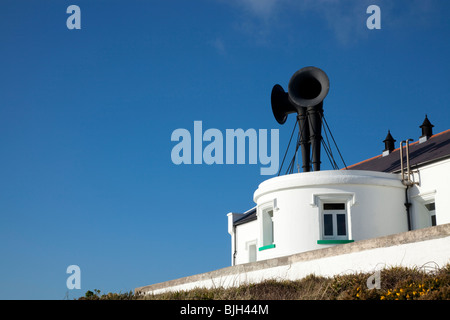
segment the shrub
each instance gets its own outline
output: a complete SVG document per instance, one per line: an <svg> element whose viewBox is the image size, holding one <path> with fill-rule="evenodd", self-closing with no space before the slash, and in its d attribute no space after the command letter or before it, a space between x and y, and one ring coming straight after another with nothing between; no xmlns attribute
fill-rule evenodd
<svg viewBox="0 0 450 320"><path fill-rule="evenodd" d="M415 268L391 267L380 271L381 282L381 289L368 289L367 282L372 273L359 273L344 275L337 275L330 278L310 275L302 279L293 281L285 280L266 280L260 283L248 284L225 289L220 287L210 289L198 288L192 290L171 292L160 294L136 295L131 292L125 293L111 293L99 295L101 290L87 291L84 297L79 298L79 300L134 300L138 299L161 300L285 300L450 300L450 263L442 268L431 271Z"/></svg>

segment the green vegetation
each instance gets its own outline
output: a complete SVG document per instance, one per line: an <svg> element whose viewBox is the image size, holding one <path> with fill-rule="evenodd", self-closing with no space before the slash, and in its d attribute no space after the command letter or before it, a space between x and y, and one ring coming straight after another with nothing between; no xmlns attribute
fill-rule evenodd
<svg viewBox="0 0 450 320"><path fill-rule="evenodd" d="M311 275L300 280L292 281L267 280L256 284L248 284L233 288L215 288L209 289L199 288L187 291L181 291L152 295L136 295L131 292L118 294L114 293L100 294L100 290L88 291L80 300L135 300L139 299L158 300L450 300L450 263L438 270L428 271L421 269L412 269L400 267L393 267L380 271L380 288L369 290L367 286L367 281L372 274L368 273L360 273L348 275L339 275L329 278Z"/></svg>

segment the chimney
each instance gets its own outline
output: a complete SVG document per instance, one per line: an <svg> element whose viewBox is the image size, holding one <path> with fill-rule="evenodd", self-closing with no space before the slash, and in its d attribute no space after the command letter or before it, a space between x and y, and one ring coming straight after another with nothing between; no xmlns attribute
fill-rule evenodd
<svg viewBox="0 0 450 320"><path fill-rule="evenodd" d="M385 144L385 150L383 150L383 156L386 156L390 154L395 148L395 141L390 132L390 130L388 130L388 133L384 141L383 141Z"/></svg>
<svg viewBox="0 0 450 320"><path fill-rule="evenodd" d="M422 135L419 139L419 143L422 143L428 140L433 134L432 129L435 126L431 124L426 115L424 120L421 126L420 127L422 130Z"/></svg>

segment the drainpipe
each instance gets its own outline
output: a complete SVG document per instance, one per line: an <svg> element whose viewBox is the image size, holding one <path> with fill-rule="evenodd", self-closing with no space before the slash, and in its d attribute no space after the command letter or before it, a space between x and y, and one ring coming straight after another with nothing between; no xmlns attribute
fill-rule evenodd
<svg viewBox="0 0 450 320"><path fill-rule="evenodd" d="M237 243L236 238L236 226L234 225L234 221L236 220L238 216L242 216L231 212L227 214L228 220L228 233L231 235L232 239L232 266L236 265L235 264L236 257L237 253L236 246Z"/></svg>
<svg viewBox="0 0 450 320"><path fill-rule="evenodd" d="M401 168L402 184L406 186L405 193L405 202L404 204L406 208L408 228L408 232L412 230L411 221L410 211L411 203L409 202L408 195L408 189L415 184L418 184L418 182L414 182L411 178L411 170L409 160L409 142L414 140L410 139L409 139L401 142L400 147L400 160ZM406 145L406 161L407 163L406 174L405 171L403 160L403 146L404 142Z"/></svg>
<svg viewBox="0 0 450 320"><path fill-rule="evenodd" d="M236 227L237 226L233 225L233 249L232 262L232 266L235 266L236 257L237 253L236 246L237 242L236 237L237 236L236 231Z"/></svg>
<svg viewBox="0 0 450 320"><path fill-rule="evenodd" d="M406 208L407 219L408 227L408 231L410 231L412 230L411 226L411 222L410 211L411 204L408 199L408 192L409 186L406 186L405 192L405 196L406 202L404 204Z"/></svg>

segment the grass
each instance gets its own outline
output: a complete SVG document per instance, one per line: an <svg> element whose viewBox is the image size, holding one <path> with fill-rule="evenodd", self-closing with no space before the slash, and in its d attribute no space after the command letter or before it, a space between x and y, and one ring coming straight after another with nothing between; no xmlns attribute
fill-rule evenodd
<svg viewBox="0 0 450 320"><path fill-rule="evenodd" d="M85 296L77 300L208 300L450 300L450 263L442 268L434 270L428 270L416 268L394 267L384 269L380 271L380 288L368 289L367 282L373 273L360 273L344 275L339 275L332 277L325 277L310 275L300 280L291 281L267 280L260 283L242 285L238 287L228 288L214 288L210 289L198 288L192 290L171 292L153 295L137 295L131 292L125 293L115 293L101 294L99 290L88 291Z"/></svg>

